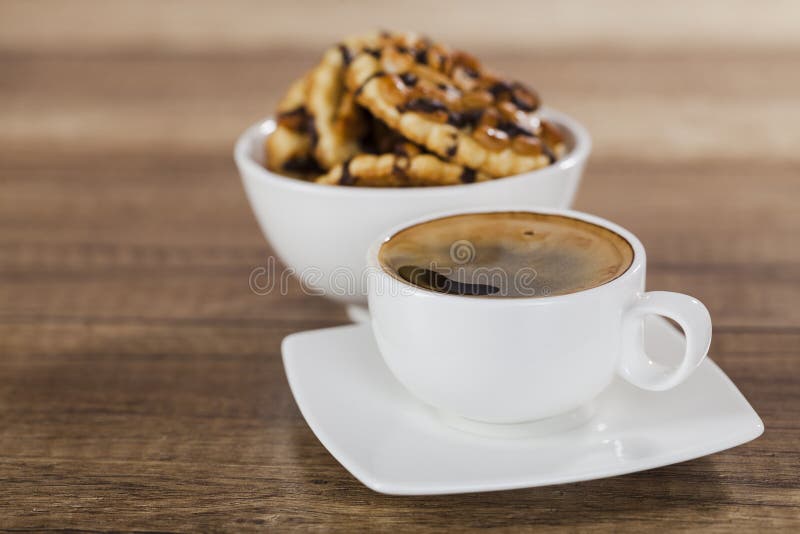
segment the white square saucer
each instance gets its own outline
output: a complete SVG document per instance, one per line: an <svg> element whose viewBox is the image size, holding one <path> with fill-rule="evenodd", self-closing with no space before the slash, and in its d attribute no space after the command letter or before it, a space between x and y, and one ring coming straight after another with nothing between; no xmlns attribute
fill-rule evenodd
<svg viewBox="0 0 800 534"><path fill-rule="evenodd" d="M685 383L667 392L647 392L618 379L594 401L594 416L587 422L571 430L538 437L502 438L480 436L446 426L435 411L418 401L396 381L382 361L368 324L357 324L289 335L282 344L283 360L291 389L302 414L319 440L346 469L369 488L382 493L402 495L425 495L503 490L589 480L650 469L701 457L751 441L763 433L763 422L728 377L708 357ZM646 348L652 358L665 360L671 353L682 353L683 339L681 334L660 317L646 319Z"/></svg>

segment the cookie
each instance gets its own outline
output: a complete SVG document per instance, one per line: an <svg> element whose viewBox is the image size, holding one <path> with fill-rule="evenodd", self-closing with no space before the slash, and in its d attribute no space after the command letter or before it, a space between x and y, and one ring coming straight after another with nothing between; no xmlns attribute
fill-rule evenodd
<svg viewBox="0 0 800 534"><path fill-rule="evenodd" d="M292 84L278 106L277 130L268 138L266 146L267 167L271 170L305 178L310 174L319 174L352 157L360 150L359 139L365 135L370 118L356 102L353 94L344 89L344 73L353 56L366 48L380 46L383 39L379 33L350 37L336 46L326 51L321 61L305 76Z"/></svg>
<svg viewBox="0 0 800 534"><path fill-rule="evenodd" d="M422 55L417 50L388 45L377 54L362 52L355 56L347 71L345 83L361 105L405 137L443 158L486 173L493 177L502 177L540 168L551 164L564 150L564 143L556 128L549 128L547 139L542 134L541 123L532 122L528 114L539 106L538 97L518 83L506 82L482 72L478 63L469 56L449 53L446 49L430 47Z"/></svg>
<svg viewBox="0 0 800 534"><path fill-rule="evenodd" d="M305 106L312 119L315 133L313 152L315 158L322 168L329 169L339 163L354 156L359 150L358 139L361 134L361 124L354 98L345 91L344 78L346 64L342 53L337 47L327 50L321 62L309 73L305 96Z"/></svg>
<svg viewBox="0 0 800 534"><path fill-rule="evenodd" d="M344 163L337 166L324 175L316 179L317 184L378 187L430 186L459 184L490 180L489 176L454 163L444 161L432 154L422 152L419 148L410 143L402 143L395 152L376 155L370 154L361 154Z"/></svg>
<svg viewBox="0 0 800 534"><path fill-rule="evenodd" d="M305 95L307 84L307 77L294 81L278 105L275 131L266 140L265 147L267 168L273 171L299 177L312 176L323 172L313 157L314 134L312 119L305 106Z"/></svg>
<svg viewBox="0 0 800 534"><path fill-rule="evenodd" d="M453 50L412 33L377 32L347 38L325 52L321 61L303 78L292 85L278 107L277 127L266 143L267 167L274 171L327 184L382 186L442 185L498 178L544 167L556 161L566 151L563 136L556 126L535 116L540 103L538 95L520 83L504 80L486 70L474 56Z"/></svg>

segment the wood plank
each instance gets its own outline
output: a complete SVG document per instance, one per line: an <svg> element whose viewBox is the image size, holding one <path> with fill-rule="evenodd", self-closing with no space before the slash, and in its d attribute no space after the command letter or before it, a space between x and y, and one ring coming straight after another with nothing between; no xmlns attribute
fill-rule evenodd
<svg viewBox="0 0 800 534"><path fill-rule="evenodd" d="M585 51L601 47L646 49L725 50L800 48L796 23L800 10L792 0L772 1L766 5L739 0L713 0L700 3L689 0L645 4L631 0L609 0L600 8L582 0L553 1L497 0L491 2L446 0L433 3L422 0L404 1L402 10L382 3L332 3L321 0L293 3L255 2L251 0L235 0L222 4L208 0L196 2L162 1L143 9L137 1L73 0L67 4L53 0L43 0L33 3L22 0L4 0L0 7L0 48L51 52L70 48L103 53L116 50L214 50L247 51L277 45L307 46L317 51L346 35L388 25L396 29L415 29L456 45L476 47L494 46L512 49L545 50L569 47Z"/></svg>
<svg viewBox="0 0 800 534"><path fill-rule="evenodd" d="M0 468L5 480L0 489L0 526L41 529L57 520L63 528L101 529L123 524L130 529L186 530L267 526L308 528L320 521L343 528L367 514L378 526L401 526L413 517L414 525L434 529L443 521L452 527L569 526L601 530L622 523L628 528L718 528L733 521L740 528L786 527L796 524L800 495L793 473L800 455L793 447L800 435L792 424L798 417L800 393L784 372L796 361L799 333L724 333L715 340L714 355L763 415L770 437L714 456L656 470L602 481L499 493L421 498L395 498L375 494L355 481L332 459L301 420L283 376L276 341L281 329L259 327L73 324L0 325L0 351L15 356L0 363L5 385L0 390L0 446L4 452ZM17 507L10 496L27 494L26 508ZM758 460L766 456L774 459L768 467Z"/></svg>
<svg viewBox="0 0 800 534"><path fill-rule="evenodd" d="M0 207L0 273L14 284L0 286L0 315L112 318L116 316L190 320L258 320L270 306L281 304L298 318L307 313L331 313L337 306L303 296L294 282L291 302L253 295L248 286L251 271L266 266L272 253L261 237L227 157L208 157L206 170L193 159L186 169L174 163L167 180L158 171L159 159L145 167L129 166L105 157L71 161L67 172L46 161L25 169L6 171ZM718 326L798 326L800 316L795 304L800 298L800 250L795 246L798 215L795 206L800 187L792 170L777 166L766 177L747 169L732 171L725 164L686 164L677 172L684 187L691 187L694 198L687 200L685 190L677 186L673 168L608 160L591 165L576 207L616 220L639 235L649 251L649 288L689 292L707 303ZM91 194L74 194L77 188L91 188Z"/></svg>
<svg viewBox="0 0 800 534"><path fill-rule="evenodd" d="M227 156L208 160L210 169L177 169L133 168L127 165L128 158L103 157L103 161L70 162L67 169L54 169L55 162L42 169L4 170L0 200L0 245L17 247L17 255L0 254L0 267L13 261L28 269L35 260L42 266L61 261L136 261L132 258L110 258L125 246L160 247L164 263L225 262L224 253L237 258L244 254L252 262L263 243L233 165ZM692 263L733 263L753 266L798 263L800 251L794 246L798 219L795 200L800 190L793 168L770 167L765 175L754 169L731 169L724 165L683 165L673 168L630 162L591 160L575 207L613 219L638 234L644 241L655 263L675 263L680 252L680 261ZM85 248L63 259L46 247L54 243ZM95 258L106 247L106 260ZM141 258L145 262L154 263L158 258Z"/></svg>
<svg viewBox="0 0 800 534"><path fill-rule="evenodd" d="M303 293L295 279L290 279L287 293L281 293L278 281L274 289L267 295L255 294L249 284L251 270L259 268L259 264L231 268L144 268L132 270L101 270L19 273L5 276L9 283L0 286L0 321L45 321L49 320L173 322L236 322L265 325L274 320L296 321L299 326L332 317L345 321L340 307L330 301ZM717 327L762 327L797 328L800 321L796 307L799 295L797 269L773 270L722 269L712 265L707 269L684 265L656 266L649 269L648 288L688 292L706 303Z"/></svg>
<svg viewBox="0 0 800 534"><path fill-rule="evenodd" d="M84 56L60 58L17 56L0 57L1 67L7 74L0 86L0 114L5 118L0 138L4 151L29 153L44 145L58 157L60 152L76 154L99 151L158 154L191 153L229 154L234 141L246 126L271 113L285 85L317 61L318 53L280 50L245 57L166 56L150 55L116 58ZM538 88L546 104L580 117L595 138L595 156L655 162L668 166L691 161L726 161L734 168L761 169L764 163L798 163L800 109L794 101L800 81L797 55L710 58L692 53L629 57L612 54L585 58L581 54L517 56L492 53L484 61L500 71L514 74Z"/></svg>

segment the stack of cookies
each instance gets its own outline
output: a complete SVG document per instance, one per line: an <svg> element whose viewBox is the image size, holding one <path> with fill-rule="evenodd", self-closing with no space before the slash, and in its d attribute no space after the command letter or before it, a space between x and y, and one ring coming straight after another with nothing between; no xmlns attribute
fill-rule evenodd
<svg viewBox="0 0 800 534"><path fill-rule="evenodd" d="M327 51L316 67L291 85L278 107L276 130L266 139L266 167L275 172L328 185L387 187L449 185L489 180L546 167L562 156L566 148L560 131L552 124L534 115L540 104L537 94L520 83L508 81L487 72L475 58L415 35L384 32L349 38Z"/></svg>

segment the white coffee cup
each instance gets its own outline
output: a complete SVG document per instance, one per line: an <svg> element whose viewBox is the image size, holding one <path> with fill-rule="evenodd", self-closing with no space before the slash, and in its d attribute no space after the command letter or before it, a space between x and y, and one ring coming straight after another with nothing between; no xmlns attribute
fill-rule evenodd
<svg viewBox="0 0 800 534"><path fill-rule="evenodd" d="M684 381L705 358L710 344L712 327L708 311L700 301L680 293L645 290L646 255L643 245L631 232L602 218L574 211L507 207L452 212L417 220L387 232L369 249L367 260L370 270L368 299L373 332L384 361L398 380L414 395L446 415L484 423L522 423L568 414L588 404L610 384L615 374L643 389L657 391L669 389ZM566 216L602 226L625 238L635 252L630 266L622 275L600 286L565 295L515 298L452 295L416 287L388 273L379 261L379 248L398 231L423 222L458 213L525 211ZM649 359L643 345L644 318L650 314L671 318L682 327L687 342L680 364L673 369Z"/></svg>

